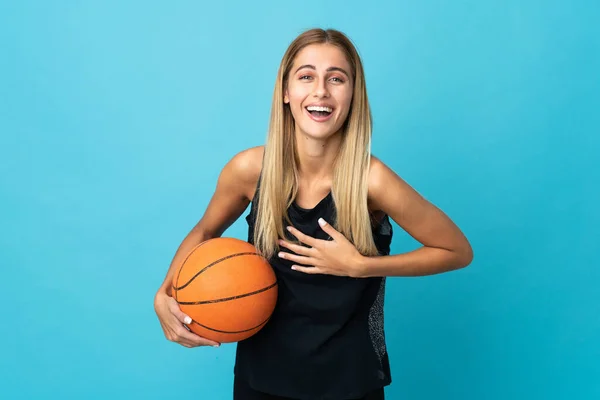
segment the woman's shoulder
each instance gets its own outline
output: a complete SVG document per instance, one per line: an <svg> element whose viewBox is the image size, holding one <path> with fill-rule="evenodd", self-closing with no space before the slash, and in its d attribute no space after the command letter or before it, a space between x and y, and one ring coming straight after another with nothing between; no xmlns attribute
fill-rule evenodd
<svg viewBox="0 0 600 400"><path fill-rule="evenodd" d="M256 146L240 151L233 156L224 170L225 170L235 178L243 188L246 197L250 200L254 197L254 193L256 189L262 168L262 164L264 151L264 146Z"/></svg>
<svg viewBox="0 0 600 400"><path fill-rule="evenodd" d="M371 209L381 211L393 217L398 224L401 219L402 221L406 216L410 217L434 210L431 204L401 176L383 162L375 157L372 157L368 181L368 201Z"/></svg>
<svg viewBox="0 0 600 400"><path fill-rule="evenodd" d="M398 183L403 182L403 181L389 166L376 156L371 155L370 166L368 178L368 200L371 208L377 210L382 210L390 194L390 190L393 188L398 188ZM392 193L398 194L397 190Z"/></svg>
<svg viewBox="0 0 600 400"><path fill-rule="evenodd" d="M369 194L374 194L383 190L385 184L386 176L389 172L389 167L380 159L374 155L371 155L370 162L370 166L368 178L368 184Z"/></svg>

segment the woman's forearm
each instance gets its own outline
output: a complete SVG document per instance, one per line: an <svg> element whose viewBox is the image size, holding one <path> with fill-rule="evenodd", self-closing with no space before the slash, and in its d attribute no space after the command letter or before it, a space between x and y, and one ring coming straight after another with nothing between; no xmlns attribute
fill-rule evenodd
<svg viewBox="0 0 600 400"><path fill-rule="evenodd" d="M362 257L360 263L359 269L361 277L389 276L421 276L437 274L465 267L470 264L473 258L472 251L469 249L461 253L444 249L429 247L424 246L418 249L402 254L370 257Z"/></svg>

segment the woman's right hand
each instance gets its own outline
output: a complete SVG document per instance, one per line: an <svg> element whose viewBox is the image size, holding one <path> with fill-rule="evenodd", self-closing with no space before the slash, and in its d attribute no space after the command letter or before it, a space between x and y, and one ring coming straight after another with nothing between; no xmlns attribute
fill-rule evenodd
<svg viewBox="0 0 600 400"><path fill-rule="evenodd" d="M192 321L190 317L184 314L180 309L178 304L175 299L163 292L160 292L155 295L154 306L155 310L165 335L168 340L189 348L201 346L208 346L219 347L220 343L201 337L190 331L187 327Z"/></svg>

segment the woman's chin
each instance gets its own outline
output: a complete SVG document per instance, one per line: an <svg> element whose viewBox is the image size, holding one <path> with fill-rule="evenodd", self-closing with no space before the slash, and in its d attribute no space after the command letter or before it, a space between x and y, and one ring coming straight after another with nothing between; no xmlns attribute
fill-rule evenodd
<svg viewBox="0 0 600 400"><path fill-rule="evenodd" d="M304 127L297 127L296 130L297 133L300 133L301 136L306 138L320 141L327 140L335 136L340 132L340 129L332 126L328 127L324 126L316 128L312 126L302 128Z"/></svg>

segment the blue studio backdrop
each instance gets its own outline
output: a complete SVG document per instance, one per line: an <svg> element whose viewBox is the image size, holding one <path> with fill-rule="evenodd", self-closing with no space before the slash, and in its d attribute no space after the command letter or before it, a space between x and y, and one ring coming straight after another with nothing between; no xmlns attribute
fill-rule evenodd
<svg viewBox="0 0 600 400"><path fill-rule="evenodd" d="M177 399L231 399L235 345L191 350L166 341L152 307L154 295L181 240L204 213L222 166L238 151L264 143L277 68L288 43L303 30L314 27L339 28L353 40L363 58L374 121L373 152L460 226L472 243L476 258L468 268L436 276L388 279L384 319L394 382L385 390L389 399L592 399L600 397L600 306L598 261L600 118L600 3L593 1L501 0L460 2L443 0L399 1L290 2L96 1L79 2L9 1L0 2L0 249L1 280L0 398ZM394 254L414 249L418 244L395 224ZM224 235L246 239L246 224L242 217Z"/></svg>

